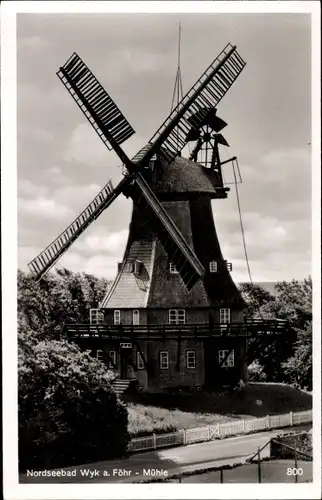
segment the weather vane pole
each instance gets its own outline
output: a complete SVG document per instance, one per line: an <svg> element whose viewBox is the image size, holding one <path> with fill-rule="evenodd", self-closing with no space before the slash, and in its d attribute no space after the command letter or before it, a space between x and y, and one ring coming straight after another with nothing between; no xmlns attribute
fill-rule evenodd
<svg viewBox="0 0 322 500"><path fill-rule="evenodd" d="M174 88L171 105L171 111L177 106L183 97L183 88L181 70L181 22L179 22L178 33L178 52L177 65L177 69Z"/></svg>

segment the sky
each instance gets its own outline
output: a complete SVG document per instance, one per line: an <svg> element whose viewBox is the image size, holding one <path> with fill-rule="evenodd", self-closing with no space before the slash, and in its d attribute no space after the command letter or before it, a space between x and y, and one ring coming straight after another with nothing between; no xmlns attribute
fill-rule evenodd
<svg viewBox="0 0 322 500"><path fill-rule="evenodd" d="M19 14L17 20L18 246L19 267L27 271L27 263L49 244L85 207L110 178L115 186L122 177L120 162L116 154L106 149L56 75L58 69L74 51L80 55L120 108L136 132L123 146L130 158L148 141L169 113L177 67L178 22L181 22L181 68L184 91L188 90L228 42L234 43L247 65L218 107L218 115L228 123L224 135L231 147L223 153L222 159L237 155L243 182L238 186L251 273L254 281L301 280L311 274L311 49L310 15L306 14L205 14ZM131 214L131 202L121 195L78 240L59 261L58 266L113 279L125 247ZM232 275L236 282L248 280L235 193L233 184L227 200L213 200L214 218L224 257L234 265ZM227 165L225 172L226 180L232 179Z"/></svg>

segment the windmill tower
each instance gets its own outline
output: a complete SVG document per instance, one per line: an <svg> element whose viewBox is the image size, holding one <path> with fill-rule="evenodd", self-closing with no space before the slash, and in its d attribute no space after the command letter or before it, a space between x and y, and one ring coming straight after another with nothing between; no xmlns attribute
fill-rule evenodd
<svg viewBox="0 0 322 500"><path fill-rule="evenodd" d="M203 128L217 122L216 107L238 77L245 65L235 46L228 44L176 106L148 143L130 160L120 145L135 132L114 102L76 52L58 71L58 76L108 149L114 149L127 171L115 189L109 181L82 213L42 252L29 265L36 279L40 279L98 216L122 193L134 201L128 239L123 258L112 286L97 309L91 311L90 323L85 325L65 325L69 337L102 356L117 375L116 382L119 392L135 379L143 390L158 392L175 388L179 386L196 387L235 383L246 378L246 337L269 328L264 325L246 325L243 320L244 303L233 281L221 251L212 215L211 199L226 198L229 189L223 186L216 125L212 159L210 165L195 163L202 145L190 160L179 155L192 137L199 143Z"/></svg>

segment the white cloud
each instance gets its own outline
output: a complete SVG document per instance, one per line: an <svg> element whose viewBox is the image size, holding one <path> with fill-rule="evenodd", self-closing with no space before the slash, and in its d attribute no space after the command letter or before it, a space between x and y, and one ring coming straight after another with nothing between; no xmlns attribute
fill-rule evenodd
<svg viewBox="0 0 322 500"><path fill-rule="evenodd" d="M20 245L18 248L18 252L19 266L24 271L28 270L27 264L32 260L40 253L41 249L38 247Z"/></svg>
<svg viewBox="0 0 322 500"><path fill-rule="evenodd" d="M104 250L110 253L115 253L120 251L124 248L128 235L128 229L123 229L120 231L111 233L105 236L104 235L94 234L89 236L85 239L83 248L92 251L99 251Z"/></svg>
<svg viewBox="0 0 322 500"><path fill-rule="evenodd" d="M38 217L42 218L57 219L62 219L71 215L71 211L67 206L59 204L54 200L42 197L39 197L33 200L21 198L18 201L18 208L20 214L27 214Z"/></svg>
<svg viewBox="0 0 322 500"><path fill-rule="evenodd" d="M47 170L48 173L57 176L55 175L60 175L62 172L62 168L57 166L53 166L48 169Z"/></svg>
<svg viewBox="0 0 322 500"><path fill-rule="evenodd" d="M61 268L65 267L75 272L84 272L95 275L100 277L104 277L111 280L115 278L117 270L117 262L114 257L109 256L101 254L93 256L94 257L87 258L75 252L67 252L62 258L57 265L56 268Z"/></svg>
<svg viewBox="0 0 322 500"><path fill-rule="evenodd" d="M23 197L25 196L30 197L41 196L45 196L48 192L48 188L45 186L38 185L26 179L18 179L18 194Z"/></svg>
<svg viewBox="0 0 322 500"><path fill-rule="evenodd" d="M108 151L106 147L102 142L96 133L90 125L86 123L82 123L75 128L72 135L63 157L66 162L72 162L74 161L87 164L90 169L97 165L101 166L107 164L108 158Z"/></svg>
<svg viewBox="0 0 322 500"><path fill-rule="evenodd" d="M27 49L31 51L38 51L48 46L48 42L46 41L42 38L40 36L34 35L35 36L23 37L18 39L18 49L22 48L23 49Z"/></svg>
<svg viewBox="0 0 322 500"><path fill-rule="evenodd" d="M18 137L21 141L22 138L26 140L34 140L44 142L53 142L54 140L54 134L51 132L45 129L39 127L31 126L21 126L21 128L18 124Z"/></svg>

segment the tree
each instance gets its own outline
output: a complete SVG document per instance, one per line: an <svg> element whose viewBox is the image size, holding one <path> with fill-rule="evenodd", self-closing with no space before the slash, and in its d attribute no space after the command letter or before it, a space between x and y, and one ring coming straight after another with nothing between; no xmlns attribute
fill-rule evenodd
<svg viewBox="0 0 322 500"><path fill-rule="evenodd" d="M19 270L18 273L18 314L20 318L24 317L24 320L29 326L32 331L36 332L39 339L50 338L55 339L60 338L63 333L63 329L64 323L85 323L89 321L89 310L98 306L109 286L109 282L103 278L99 278L83 273L74 273L63 268L55 273L49 273L38 283L34 280L32 276Z"/></svg>
<svg viewBox="0 0 322 500"><path fill-rule="evenodd" d="M30 468L59 467L121 456L126 452L129 436L127 431L128 419L126 407L118 400L110 384L112 375L107 371L105 366L86 352L82 352L76 345L65 341L47 340L38 340L37 334L25 330L25 324L20 327L18 351L18 373L19 393L18 397L19 419L19 470Z"/></svg>
<svg viewBox="0 0 322 500"><path fill-rule="evenodd" d="M261 319L272 318L287 320L289 327L285 335L276 337L267 345L263 344L257 352L255 361L262 367L268 381L298 383L309 387L312 382L312 281L310 277L301 282L294 280L290 282L280 282L275 285L276 296L272 296L258 285L245 284L241 285L241 291L249 307L249 314Z"/></svg>
<svg viewBox="0 0 322 500"><path fill-rule="evenodd" d="M260 314L262 307L275 301L276 297L267 291L261 286L256 284L250 283L242 283L239 288L245 301L247 305L247 316L254 317Z"/></svg>
<svg viewBox="0 0 322 500"><path fill-rule="evenodd" d="M295 345L294 353L282 366L285 371L285 373L291 383L298 387L311 391L313 387L312 369L313 365L312 356L312 323L309 323L303 331L299 331L298 335L298 339Z"/></svg>
<svg viewBox="0 0 322 500"><path fill-rule="evenodd" d="M65 322L89 322L89 308L97 307L108 287L108 282L83 273L73 273L65 269L54 273L49 273L38 283L28 274L18 271L18 332L19 432L19 454L20 468L63 466L122 455L126 450L128 441L127 426L127 410L117 398L110 384L112 373L107 370L105 365L90 356L89 352L83 352L74 344L69 343L63 339L63 327Z"/></svg>

